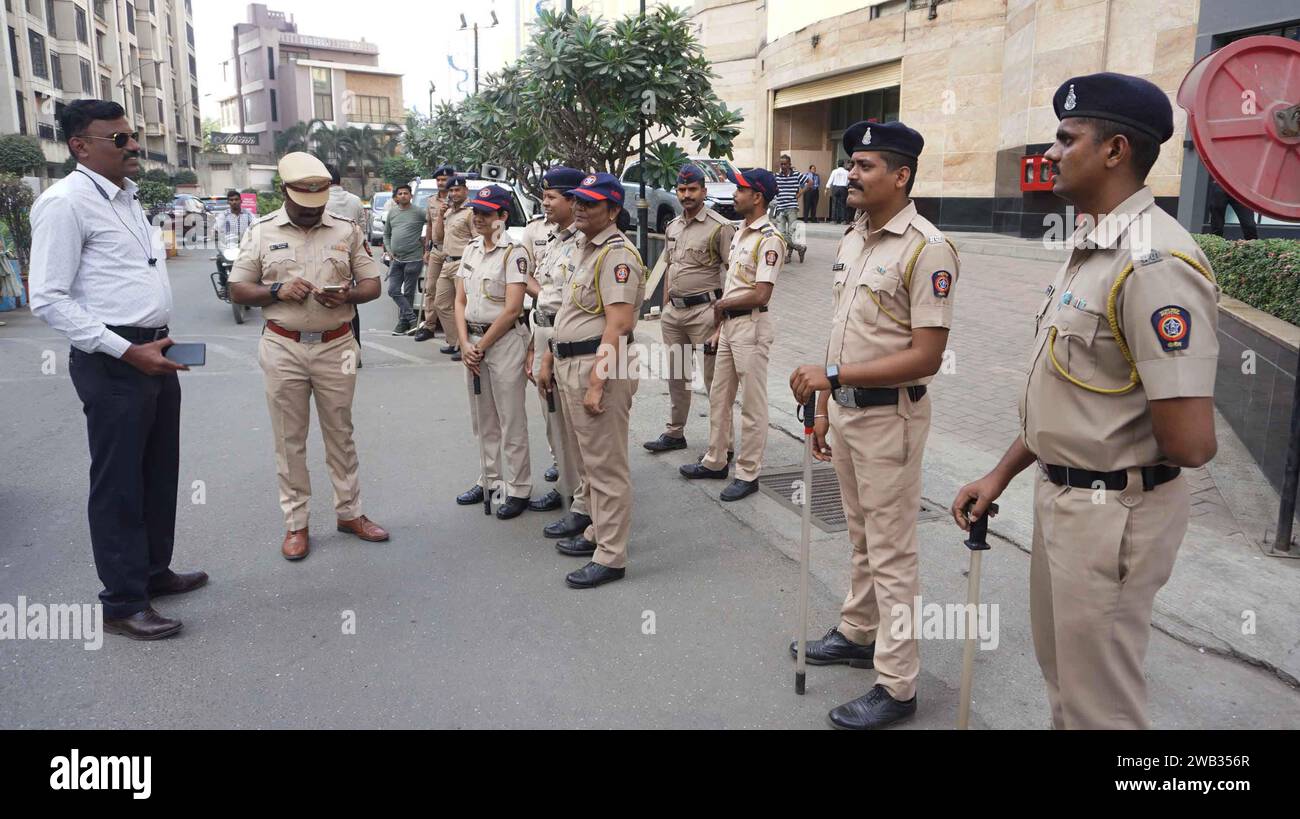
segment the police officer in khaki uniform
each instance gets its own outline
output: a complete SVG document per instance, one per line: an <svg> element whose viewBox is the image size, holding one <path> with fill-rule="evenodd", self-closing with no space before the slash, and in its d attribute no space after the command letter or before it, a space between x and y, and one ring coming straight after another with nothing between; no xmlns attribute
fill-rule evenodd
<svg viewBox="0 0 1300 819"><path fill-rule="evenodd" d="M722 501L735 501L756 492L768 432L767 367L774 332L767 306L786 257L786 243L767 216L767 207L778 192L775 175L766 169L754 168L728 171L728 178L736 184L735 207L745 222L732 238L723 298L712 303L715 330L711 346L717 349L714 378L710 393L710 447L699 463L680 466L679 471L687 479L724 479L728 477L728 453L733 441L732 408L738 388L742 393L740 446L738 452L736 478L719 494Z"/></svg>
<svg viewBox="0 0 1300 819"><path fill-rule="evenodd" d="M441 165L434 171L433 178L437 187L434 195L430 197L426 205L426 225L424 231L426 250L424 257L424 266L425 274L422 279L423 297L423 321L412 337L415 342L427 341L435 337L436 331L442 327L436 305L437 283L439 279L442 263L441 243L433 241L434 226L437 214L448 197L447 182L456 173L451 165Z"/></svg>
<svg viewBox="0 0 1300 819"><path fill-rule="evenodd" d="M687 447L684 431L691 404L691 383L696 349L711 341L716 328L711 304L722 296L722 278L728 267L730 247L736 229L730 221L705 205L707 195L704 172L697 166L687 164L678 172L676 192L684 212L671 221L665 230L665 307L661 320L662 341L669 348L669 359L675 368L680 360L683 372L669 374L670 418L664 433L658 439L642 444L650 452L662 452ZM703 353L703 379L707 395L713 382L715 355L711 347Z"/></svg>
<svg viewBox="0 0 1300 819"><path fill-rule="evenodd" d="M523 233L523 244L532 259L534 272L539 270L550 238L556 227L545 208L543 214L538 214L532 217L525 226ZM559 508L564 504L560 493L551 489L544 497L530 501L529 509L533 511L550 511ZM559 476L554 447L551 443L548 426L548 441L552 462L544 474L545 481L556 482ZM542 354L530 344L528 363L529 381L533 380L533 371L536 365L535 360ZM528 295L535 300L539 286L535 277L529 277ZM546 174L543 174L543 194L546 189ZM542 411L547 413L547 408L543 405ZM576 171L581 179L582 174Z"/></svg>
<svg viewBox="0 0 1300 819"><path fill-rule="evenodd" d="M534 380L552 335L556 316L564 297L565 275L578 232L573 222L573 202L566 194L579 184L586 174L576 169L559 166L549 169L542 177L542 197L545 219L534 220L529 226L542 224L552 226L543 245L534 251L536 265L534 278L530 279L528 293L534 300L532 341L530 346L529 379ZM564 450L566 420L563 403L556 397L549 399L539 389L553 464L544 476L549 481L563 479L560 486L572 496L569 511L558 520L544 527L544 536L551 538L564 538L582 534L591 523L587 511L585 488L573 459ZM563 494L554 490L532 502L529 508L534 511L548 511L559 508L563 503Z"/></svg>
<svg viewBox="0 0 1300 819"><path fill-rule="evenodd" d="M474 487L457 497L458 505L482 504L485 491L492 491L504 481L505 499L496 512L497 519L506 520L517 516L527 508L531 493L531 472L525 400L526 375L525 365L529 336L523 305L527 283L532 273L532 260L525 248L512 242L505 228L511 208L511 194L497 185L484 186L468 203L476 236L466 247L457 269L456 326L460 328L462 354L475 432L479 442L484 470ZM474 378L478 378L480 391L474 392Z"/></svg>
<svg viewBox="0 0 1300 819"><path fill-rule="evenodd" d="M543 356L537 380L542 391L551 391L552 371L568 422L564 452L575 454L585 482L591 523L584 534L558 541L557 552L572 556L593 556L591 561L565 578L571 588L592 588L624 577L631 519L632 493L628 454L628 432L631 404L636 388L636 362L629 349L645 289L646 274L639 254L618 229L618 215L622 212L623 188L618 178L605 172L588 175L569 193L575 200L575 223L581 235L568 263L564 299L557 315L551 349Z"/></svg>
<svg viewBox="0 0 1300 819"><path fill-rule="evenodd" d="M310 481L306 463L306 441L310 419L310 403L314 394L333 490L338 529L369 541L387 541L389 533L362 514L352 416L358 346L350 329L355 305L376 299L380 293L378 268L364 248L366 240L358 224L326 212L331 177L322 162L309 154L294 151L278 162L285 200L282 208L254 222L230 275L232 301L262 307L266 320L259 351L276 449L280 499L288 530L282 545L282 555L289 560L303 559L309 553L308 524Z"/></svg>
<svg viewBox="0 0 1300 819"><path fill-rule="evenodd" d="M441 326L455 328L456 274L465 246L474 238L471 223L471 210L464 205L468 197L468 190L464 176L453 176L447 183L447 200L439 205L435 213L432 238L442 249L433 253L434 265L440 269L436 283L435 308ZM451 355L453 361L461 361L461 355L456 336L457 331L453 331L440 352ZM426 282L434 277L432 269Z"/></svg>
<svg viewBox="0 0 1300 819"><path fill-rule="evenodd" d="M932 417L927 385L941 365L952 319L954 287L959 275L957 254L941 232L919 214L909 197L924 139L901 122L877 123L859 122L844 132L843 148L851 156L848 202L860 214L842 238L833 270L833 316L825 363L800 367L790 376L791 388L801 404L818 391L813 456L835 466L853 548L849 590L842 606L840 624L806 647L807 662L816 665L844 664L877 670L876 683L868 694L831 710L829 717L836 728L881 728L914 715L920 662L916 636L894 629L896 605L910 622L919 587L916 524L922 489L922 456ZM827 442L828 430L836 435L833 453Z"/></svg>
<svg viewBox="0 0 1300 819"><path fill-rule="evenodd" d="M1072 253L1047 290L1038 313L1027 382L1019 407L1023 431L991 473L960 490L950 511L961 528L980 517L1017 474L1034 464L1035 522L1031 554L1030 609L1034 641L1055 728L1103 729L1148 727L1144 663L1154 596L1168 579L1189 520L1189 490L1180 468L1202 466L1216 454L1213 403L1217 356L1217 283L1205 257L1187 232L1157 205L1144 179L1175 128L1167 95L1147 80L1107 72L1069 79L1052 100L1060 123L1047 157L1058 169L1052 189L1088 218L1071 238Z"/></svg>

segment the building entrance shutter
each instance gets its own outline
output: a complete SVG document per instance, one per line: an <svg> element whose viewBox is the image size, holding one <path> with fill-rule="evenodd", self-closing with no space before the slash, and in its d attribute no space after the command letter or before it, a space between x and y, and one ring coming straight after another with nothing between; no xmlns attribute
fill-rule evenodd
<svg viewBox="0 0 1300 819"><path fill-rule="evenodd" d="M901 85L901 61L894 61L842 74L835 75L811 82L780 89L775 92L774 108L783 108Z"/></svg>

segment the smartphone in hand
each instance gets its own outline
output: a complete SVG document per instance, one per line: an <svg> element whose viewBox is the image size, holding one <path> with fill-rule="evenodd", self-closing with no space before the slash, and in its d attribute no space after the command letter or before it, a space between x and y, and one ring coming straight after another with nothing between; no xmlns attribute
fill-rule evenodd
<svg viewBox="0 0 1300 819"><path fill-rule="evenodd" d="M164 350L164 357L176 363L191 367L205 365L206 355L206 345L202 343L174 343Z"/></svg>

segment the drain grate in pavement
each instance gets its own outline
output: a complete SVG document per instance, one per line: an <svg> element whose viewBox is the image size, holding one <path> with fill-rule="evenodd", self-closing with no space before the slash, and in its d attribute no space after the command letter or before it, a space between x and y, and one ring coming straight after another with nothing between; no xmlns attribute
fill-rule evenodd
<svg viewBox="0 0 1300 819"><path fill-rule="evenodd" d="M837 476L833 468L828 466L814 466L812 473L812 521L820 530L830 533L846 531L847 525ZM803 482L803 468L801 464L765 470L758 478L760 491L797 515L802 515L802 507L793 501L797 482ZM947 514L946 510L923 500L918 515L918 523L943 519Z"/></svg>

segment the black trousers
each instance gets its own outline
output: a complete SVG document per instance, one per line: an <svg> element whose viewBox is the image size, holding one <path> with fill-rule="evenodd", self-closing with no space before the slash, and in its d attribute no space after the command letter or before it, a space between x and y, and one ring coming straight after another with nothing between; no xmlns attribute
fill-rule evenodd
<svg viewBox="0 0 1300 819"><path fill-rule="evenodd" d="M91 541L97 572L105 589L99 594L105 617L124 618L148 607L150 586L170 574L177 506L181 391L176 374L149 377L129 364L104 353L89 354L73 348L70 354L69 371L86 416L91 460L88 511Z"/></svg>
<svg viewBox="0 0 1300 819"><path fill-rule="evenodd" d="M832 222L841 223L846 221L846 206L847 192L848 188L845 186L836 186L831 188L832 192L831 209L831 214L830 218Z"/></svg>
<svg viewBox="0 0 1300 819"><path fill-rule="evenodd" d="M820 196L820 189L806 189L804 192L804 220L807 222L816 222L816 213Z"/></svg>
<svg viewBox="0 0 1300 819"><path fill-rule="evenodd" d="M1208 191L1207 201L1211 233L1220 236L1224 236L1224 225L1227 206L1231 207L1236 215L1244 239L1253 240L1258 238L1254 212L1229 196L1225 190L1216 184L1211 184Z"/></svg>

